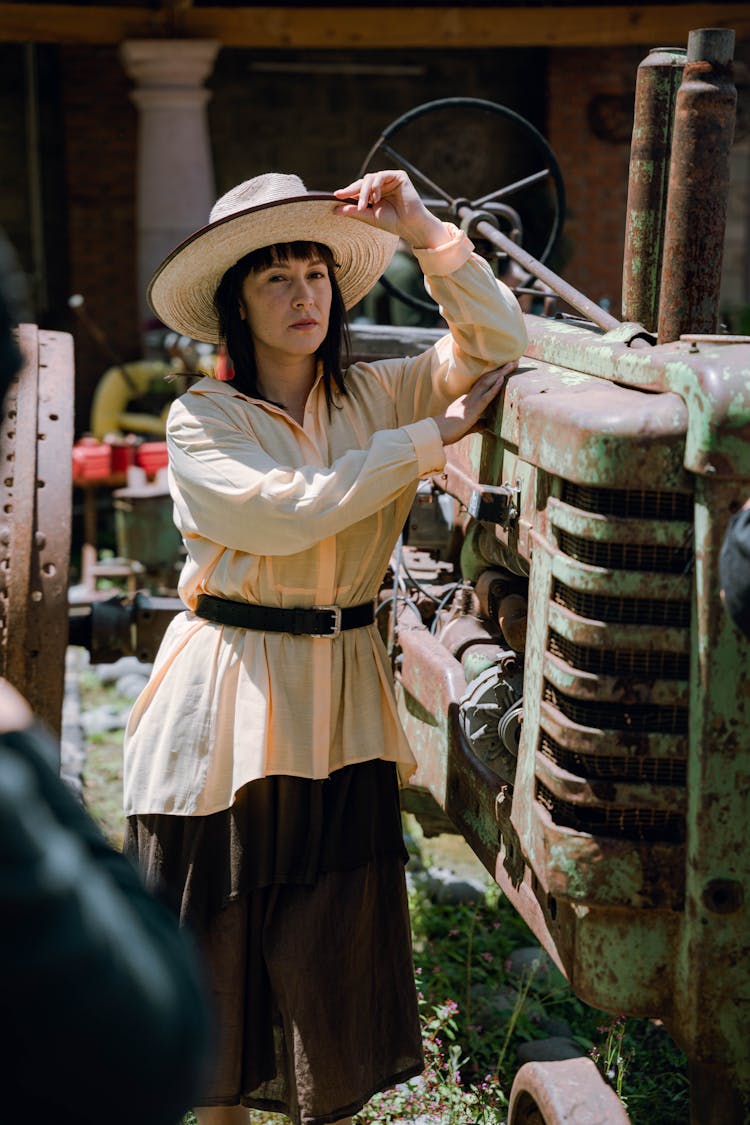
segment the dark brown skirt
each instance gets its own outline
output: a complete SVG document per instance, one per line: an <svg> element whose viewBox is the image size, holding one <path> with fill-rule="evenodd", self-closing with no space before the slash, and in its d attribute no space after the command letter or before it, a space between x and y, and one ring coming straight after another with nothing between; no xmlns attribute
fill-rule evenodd
<svg viewBox="0 0 750 1125"><path fill-rule="evenodd" d="M378 760L343 768L324 781L271 776L243 787L231 809L205 817L181 817L159 814L129 818L125 849L139 861L150 882L167 890L200 944L216 1009L219 1042L213 1071L198 1104L242 1105L284 1113L299 1125L324 1125L357 1112L373 1094L423 1070L404 875L405 848L402 839L395 766Z"/></svg>

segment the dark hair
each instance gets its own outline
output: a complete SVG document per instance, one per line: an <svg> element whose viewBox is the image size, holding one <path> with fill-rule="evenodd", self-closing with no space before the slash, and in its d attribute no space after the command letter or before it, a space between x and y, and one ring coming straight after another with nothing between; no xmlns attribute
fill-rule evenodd
<svg viewBox="0 0 750 1125"><path fill-rule="evenodd" d="M267 246L251 252L240 259L224 274L215 294L214 303L218 315L221 340L225 345L234 369L234 384L244 393L261 398L257 383L257 370L252 336L247 323L240 315L240 305L242 286L249 273L262 271L277 263L291 260L308 261L320 256L327 268L332 290L332 297L327 334L315 357L323 363L323 377L326 399L330 410L334 385L341 394L346 394L344 375L351 355L346 310L335 275L336 264L330 249L322 244L305 240Z"/></svg>

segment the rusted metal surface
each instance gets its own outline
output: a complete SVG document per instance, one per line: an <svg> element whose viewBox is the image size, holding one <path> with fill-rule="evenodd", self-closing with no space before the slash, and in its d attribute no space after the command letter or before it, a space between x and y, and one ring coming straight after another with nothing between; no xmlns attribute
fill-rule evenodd
<svg viewBox="0 0 750 1125"><path fill-rule="evenodd" d="M507 1125L628 1125L630 1119L623 1105L612 1088L606 1084L593 1061L585 1057L557 1061L525 1063L518 1071L511 1090Z"/></svg>
<svg viewBox="0 0 750 1125"><path fill-rule="evenodd" d="M39 332L35 325L21 325L19 339L26 363L4 404L2 429L3 501L0 603L2 614L2 674L27 697L35 712L53 729L59 732L64 684L65 652L68 637L67 594L71 523L71 457L73 417L73 340L65 333Z"/></svg>
<svg viewBox="0 0 750 1125"><path fill-rule="evenodd" d="M532 337L532 359L509 380L490 428L451 451L442 482L465 504L478 485L519 482L519 516L513 527L480 520L469 524L461 559L464 577L477 584L479 611L495 625L492 583L528 583L528 616L523 659L523 721L517 760L484 745L472 754L473 726L462 724L462 706L487 706L489 728L509 702L501 690L492 695L488 665L463 663L464 683L439 677L453 658L439 653L439 635L404 639L398 688L421 779L547 948L552 947L580 998L605 1010L661 1017L691 1060L695 1091L694 1123L739 1125L749 1119L750 1077L743 1025L750 1003L746 967L750 950L748 849L745 842L750 773L746 674L750 655L720 606L716 561L728 518L750 494L750 346L702 338L635 351L625 342L548 323ZM704 1089L709 1080L725 1089L713 1107ZM458 637L476 627L470 622L452 627Z"/></svg>
<svg viewBox="0 0 750 1125"><path fill-rule="evenodd" d="M733 78L734 31L723 29L691 31L682 83L677 93L664 242L664 261L658 323L659 343L677 340L685 332L716 332L718 325L721 271L729 189L730 155L736 111L736 91Z"/></svg>
<svg viewBox="0 0 750 1125"><path fill-rule="evenodd" d="M626 216L622 308L624 320L641 324L651 333L657 328L662 256L675 99L686 57L685 49L654 48L640 64L637 75Z"/></svg>
<svg viewBox="0 0 750 1125"><path fill-rule="evenodd" d="M723 480L713 475L697 477L695 514L696 598L691 634L692 664L688 775L688 840L685 924L675 952L675 1035L685 1044L694 1069L692 1121L712 1124L750 1120L750 1053L747 1049L747 1021L750 1008L750 853L747 840L747 816L750 803L750 687L750 640L738 631L720 609L718 559L728 519L750 493L750 451L745 452L745 479ZM722 1090L712 1103L711 1091Z"/></svg>

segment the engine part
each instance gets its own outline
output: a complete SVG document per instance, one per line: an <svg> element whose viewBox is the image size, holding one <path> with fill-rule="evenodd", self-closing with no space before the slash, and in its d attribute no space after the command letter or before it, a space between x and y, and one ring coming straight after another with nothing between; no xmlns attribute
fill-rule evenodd
<svg viewBox="0 0 750 1125"><path fill-rule="evenodd" d="M519 702L522 688L521 676L505 676L497 666L492 666L472 681L459 701L459 718L461 729L475 755L489 766L501 778L512 785L514 781L517 762L517 750L511 740L507 740L500 734L500 723L503 717Z"/></svg>

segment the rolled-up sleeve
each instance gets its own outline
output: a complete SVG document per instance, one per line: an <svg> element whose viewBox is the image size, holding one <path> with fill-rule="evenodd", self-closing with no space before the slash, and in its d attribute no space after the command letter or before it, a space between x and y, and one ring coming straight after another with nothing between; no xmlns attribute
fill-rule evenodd
<svg viewBox="0 0 750 1125"><path fill-rule="evenodd" d="M443 468L445 457L436 423L430 418L400 428L375 432L364 449L351 449L330 464L293 466L276 463L263 449L257 439L222 416L195 416L180 402L172 408L167 433L170 457L170 487L175 505L175 520L185 538L200 536L232 550L261 555L290 555L304 550L383 508L423 475Z"/></svg>

